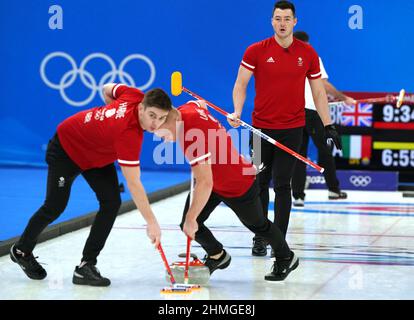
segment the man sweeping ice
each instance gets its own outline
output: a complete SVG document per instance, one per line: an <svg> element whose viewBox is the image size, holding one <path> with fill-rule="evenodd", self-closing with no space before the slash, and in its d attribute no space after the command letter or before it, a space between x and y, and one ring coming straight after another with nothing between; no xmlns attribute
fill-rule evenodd
<svg viewBox="0 0 414 320"><path fill-rule="evenodd" d="M114 161L118 162L127 181L132 198L147 223L147 235L156 247L160 242L161 231L155 216L152 211L145 191L140 179L140 155L144 131L153 132L164 122L172 106L169 96L162 89L154 89L144 93L137 89L120 84L108 84L103 87L106 105L79 112L65 120L58 126L57 132L49 143L46 154L46 161L48 165L47 191L44 203L31 218L18 242L11 247L10 254L11 259L20 266L29 278L36 280L44 279L47 275L46 271L37 261L33 254L39 236L46 227L61 215L68 203L72 184L78 175L82 175L96 194L100 207L92 225L90 233L84 248L81 264L74 269L73 284L97 286L110 286L110 279L102 277L96 266L98 256L103 248L111 230L121 204L120 190Z"/></svg>
<svg viewBox="0 0 414 320"><path fill-rule="evenodd" d="M204 263L209 269L211 274L218 269L224 269L229 266L231 259L229 254L204 223L219 204L223 202L234 211L242 223L255 234L262 236L270 243L275 253L275 259L271 272L265 276L265 280L272 281L283 281L299 264L299 259L290 249L280 229L263 215L256 178L256 168L238 153L224 127L208 111L204 101L191 101L175 109L171 110L165 123L154 133L167 141L179 141L184 153L190 164L195 181L191 205L188 196L180 226L185 234L200 244L207 253Z"/></svg>

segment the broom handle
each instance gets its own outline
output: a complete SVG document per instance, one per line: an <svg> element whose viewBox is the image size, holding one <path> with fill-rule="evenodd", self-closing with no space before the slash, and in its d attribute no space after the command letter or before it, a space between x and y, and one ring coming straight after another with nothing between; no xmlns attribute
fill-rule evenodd
<svg viewBox="0 0 414 320"><path fill-rule="evenodd" d="M160 253L160 254L165 266L170 278L170 280L173 286L176 282L176 281L173 275L169 265L168 263L162 247L160 242L160 244L158 246L158 250Z"/></svg>
<svg viewBox="0 0 414 320"><path fill-rule="evenodd" d="M184 277L184 283L187 284L188 284L189 277L188 273L189 271L189 263L190 253L191 243L191 239L188 235L187 237L187 241L186 256L185 266ZM191 206L193 193L194 185L194 180L193 173L191 173L190 191L189 202L189 207Z"/></svg>
<svg viewBox="0 0 414 320"><path fill-rule="evenodd" d="M324 169L310 160L304 157L298 153L282 144L255 128L239 119L240 125L251 131L265 140L295 157L296 158L317 170L318 172L323 173ZM205 101L208 106L225 116L232 119L231 115L217 106L194 93L188 89L182 86L182 91L183 91L197 99Z"/></svg>

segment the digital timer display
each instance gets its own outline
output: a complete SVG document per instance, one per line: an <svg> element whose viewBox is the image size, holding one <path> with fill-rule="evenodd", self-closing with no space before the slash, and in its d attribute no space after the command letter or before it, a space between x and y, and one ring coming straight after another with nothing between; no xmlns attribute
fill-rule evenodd
<svg viewBox="0 0 414 320"><path fill-rule="evenodd" d="M397 108L393 105L387 104L383 106L377 104L374 110L374 116L373 127L374 129L397 130L414 130L414 105L403 105L399 108Z"/></svg>
<svg viewBox="0 0 414 320"><path fill-rule="evenodd" d="M405 105L401 106L401 108L395 108L394 106L390 105L385 105L383 108L383 115L382 120L385 122L398 122L407 123L411 121L414 121L414 108L410 107L411 106Z"/></svg>
<svg viewBox="0 0 414 320"><path fill-rule="evenodd" d="M379 170L409 172L414 171L414 99L405 102L399 109L392 103L374 103L372 106L372 112L371 123L367 118L363 125L354 125L357 121L353 121L351 126L338 123L341 135L344 137L342 142L346 151L339 155L335 154L338 168L343 169ZM368 117L369 109L365 110L367 114L362 114L360 109L349 110L345 113L345 106L337 110L337 118L342 120L344 117L352 115L355 118ZM371 143L363 143L370 139ZM349 139L350 143L346 144Z"/></svg>
<svg viewBox="0 0 414 320"><path fill-rule="evenodd" d="M386 167L391 167L398 168L396 167L410 168L414 168L414 150L392 150L388 149L386 150L382 150L381 153L381 164Z"/></svg>

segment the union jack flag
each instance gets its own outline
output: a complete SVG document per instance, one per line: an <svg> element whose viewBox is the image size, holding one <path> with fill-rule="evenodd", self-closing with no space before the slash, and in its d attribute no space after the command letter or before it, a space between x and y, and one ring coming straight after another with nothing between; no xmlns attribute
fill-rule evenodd
<svg viewBox="0 0 414 320"><path fill-rule="evenodd" d="M372 119L373 105L371 104L362 103L355 105L344 105L341 117L341 126L353 126L368 127L372 127Z"/></svg>

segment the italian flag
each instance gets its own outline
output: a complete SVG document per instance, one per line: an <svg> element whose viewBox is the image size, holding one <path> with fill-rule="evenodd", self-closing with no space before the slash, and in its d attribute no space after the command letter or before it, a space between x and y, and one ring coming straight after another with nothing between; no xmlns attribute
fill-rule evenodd
<svg viewBox="0 0 414 320"><path fill-rule="evenodd" d="M371 159L372 141L372 136L350 135L344 135L340 138L342 138L342 143L343 147L342 151L343 155L342 154L343 158L352 159L362 159L366 158Z"/></svg>

